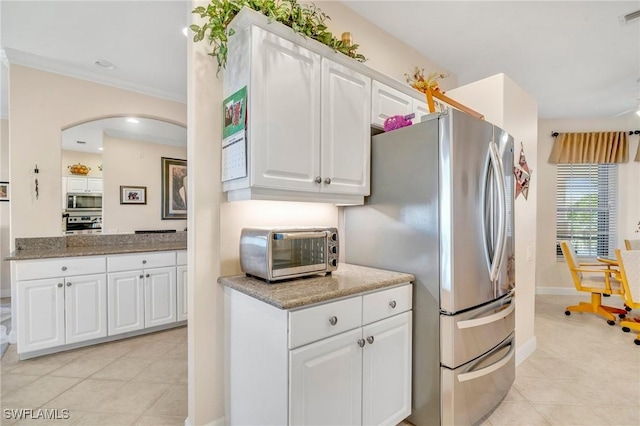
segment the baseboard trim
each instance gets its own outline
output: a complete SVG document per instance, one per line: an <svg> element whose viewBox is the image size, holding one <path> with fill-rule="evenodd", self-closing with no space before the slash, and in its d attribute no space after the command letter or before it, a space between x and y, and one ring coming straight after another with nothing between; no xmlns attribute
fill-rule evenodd
<svg viewBox="0 0 640 426"><path fill-rule="evenodd" d="M516 366L522 363L527 358L536 350L537 344L537 340L535 336L533 336L522 345L516 350L515 361Z"/></svg>
<svg viewBox="0 0 640 426"><path fill-rule="evenodd" d="M0 298L10 298L11 296L11 289L4 289L0 290Z"/></svg>
<svg viewBox="0 0 640 426"><path fill-rule="evenodd" d="M204 426L225 426L225 417L221 417L205 424ZM188 416L185 420L185 426L193 426Z"/></svg>
<svg viewBox="0 0 640 426"><path fill-rule="evenodd" d="M536 287L536 292L535 290L536 295L577 295L578 293L575 288L561 287Z"/></svg>

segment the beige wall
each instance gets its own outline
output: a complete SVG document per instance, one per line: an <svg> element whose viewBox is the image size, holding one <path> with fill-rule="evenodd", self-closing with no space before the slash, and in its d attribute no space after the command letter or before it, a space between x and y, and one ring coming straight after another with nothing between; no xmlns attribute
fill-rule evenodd
<svg viewBox="0 0 640 426"><path fill-rule="evenodd" d="M221 81L215 78L216 66L215 60L208 56L209 46L205 43L189 44L188 66L189 86L188 98L189 118L189 134L188 151L189 171L194 183L189 189L190 211L195 213L189 217L189 396L187 425L224 424L223 365L223 292L215 280L220 275L239 273L238 244L241 227L267 225L338 225L338 210L336 206L310 203L267 202L253 201L225 203L225 195L220 193L220 151L221 135L220 120L211 119L220 115L220 106L223 100ZM429 66L432 62L363 19L338 2L322 2L321 8L333 18L329 25L343 28L335 31L352 31L357 43L367 47L371 59L367 65L404 82L403 74L412 70L415 65L426 66L425 72L430 72ZM456 81L453 75L448 80L449 84ZM200 23L199 18L194 15L194 21ZM194 7L200 3L194 0Z"/></svg>
<svg viewBox="0 0 640 426"><path fill-rule="evenodd" d="M536 232L538 220L537 215L539 179L540 173L538 169L537 156L538 149L537 142L537 102L505 74L499 74L450 91L449 94L458 101L485 115L486 120L504 129L514 137L514 161L518 161L521 143L522 143L528 164L533 171L527 200L522 196L517 198L514 205L515 221L516 297L516 362L520 364L535 348L534 318L536 275Z"/></svg>
<svg viewBox="0 0 640 426"><path fill-rule="evenodd" d="M69 170L69 166L79 163L90 168L90 170L86 177L102 177L103 174L99 167L102 165L102 155L94 153L66 150L61 150L61 176L65 177L69 176L73 176Z"/></svg>
<svg viewBox="0 0 640 426"><path fill-rule="evenodd" d="M10 143L10 178L12 187L11 214L11 246L16 237L55 236L60 232L61 181L60 177L61 157L60 141L62 129L85 121L112 116L131 115L163 119L186 125L186 106L182 104L104 85L16 65L9 65L9 108L11 132ZM33 171L36 163L40 171L38 175L40 198L35 197L35 176Z"/></svg>
<svg viewBox="0 0 640 426"><path fill-rule="evenodd" d="M625 117L592 119L570 119L540 120L539 127L538 151L539 185L538 221L547 225L538 228L537 237L538 245L537 272L537 291L541 293L570 293L574 291L573 283L565 263L556 259L556 175L557 165L547 162L555 139L550 135L553 131L562 132L615 131L640 129L640 119L633 113ZM618 245L623 246L623 239L640 238L640 234L636 232L640 218L640 163L632 161L638 149L638 136L633 134L630 138L630 163L619 164L619 175L618 180L619 188Z"/></svg>
<svg viewBox="0 0 640 426"><path fill-rule="evenodd" d="M132 232L136 230L152 230L157 229L183 231L187 224L186 220L161 220L162 205L161 192L162 185L161 178L161 157L187 159L187 148L162 144L110 137L105 135L103 139L104 150L102 155L104 180L103 199L103 232L114 233ZM147 205L126 204L120 205L120 186L142 186L147 187Z"/></svg>
<svg viewBox="0 0 640 426"><path fill-rule="evenodd" d="M9 227L10 223L9 216L9 203L5 202L0 202L0 297L10 297L11 293L10 280L10 263L1 259L8 255L10 250L9 238ZM0 119L0 181L9 181L9 135L8 120L4 119Z"/></svg>

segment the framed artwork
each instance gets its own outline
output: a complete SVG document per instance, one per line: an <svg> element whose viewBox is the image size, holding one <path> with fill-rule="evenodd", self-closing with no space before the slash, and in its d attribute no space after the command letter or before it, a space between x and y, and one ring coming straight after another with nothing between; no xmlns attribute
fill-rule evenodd
<svg viewBox="0 0 640 426"><path fill-rule="evenodd" d="M139 186L120 186L120 204L147 204L147 187Z"/></svg>
<svg viewBox="0 0 640 426"><path fill-rule="evenodd" d="M175 219L184 220L187 216L187 164L186 160L161 157L162 179L162 192L161 196L162 202L162 220L168 220Z"/></svg>
<svg viewBox="0 0 640 426"><path fill-rule="evenodd" d="M0 183L0 201L7 202L9 201L9 182L3 181L1 182Z"/></svg>

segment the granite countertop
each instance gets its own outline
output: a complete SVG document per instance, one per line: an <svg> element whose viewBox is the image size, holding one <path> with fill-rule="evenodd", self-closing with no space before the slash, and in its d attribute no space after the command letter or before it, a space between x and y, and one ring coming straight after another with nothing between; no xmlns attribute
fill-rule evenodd
<svg viewBox="0 0 640 426"><path fill-rule="evenodd" d="M269 284L262 280L244 275L221 277L217 279L219 283L253 297L281 309L291 309L378 289L416 280L414 276L409 274L378 269L349 264L340 263L338 269L330 275L323 276L319 275Z"/></svg>
<svg viewBox="0 0 640 426"><path fill-rule="evenodd" d="M77 235L57 237L27 238L16 238L16 250L3 260L13 261L67 257L91 256L161 251L186 250L187 246L186 232L165 234L116 234L94 235Z"/></svg>

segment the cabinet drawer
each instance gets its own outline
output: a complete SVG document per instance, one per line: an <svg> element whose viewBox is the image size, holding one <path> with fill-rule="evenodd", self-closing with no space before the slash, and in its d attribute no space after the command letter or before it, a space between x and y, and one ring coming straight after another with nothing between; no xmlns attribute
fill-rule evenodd
<svg viewBox="0 0 640 426"><path fill-rule="evenodd" d="M107 257L107 268L109 272L127 271L128 270L152 268L160 267L175 266L176 262L176 255L174 251L169 251L167 252L139 253L126 255L116 255Z"/></svg>
<svg viewBox="0 0 640 426"><path fill-rule="evenodd" d="M185 250L180 250L182 251L177 251L177 260L176 264L179 265L187 265L187 251Z"/></svg>
<svg viewBox="0 0 640 426"><path fill-rule="evenodd" d="M403 286L381 291L363 296L363 324L368 324L406 311L412 308L412 285Z"/></svg>
<svg viewBox="0 0 640 426"><path fill-rule="evenodd" d="M102 273L106 272L106 266L105 257L75 257L71 258L60 258L36 260L20 261L16 262L16 281L60 277L94 274Z"/></svg>
<svg viewBox="0 0 640 426"><path fill-rule="evenodd" d="M362 298L360 296L321 305L296 311L290 312L289 317L289 348L292 349L361 326L362 314Z"/></svg>

